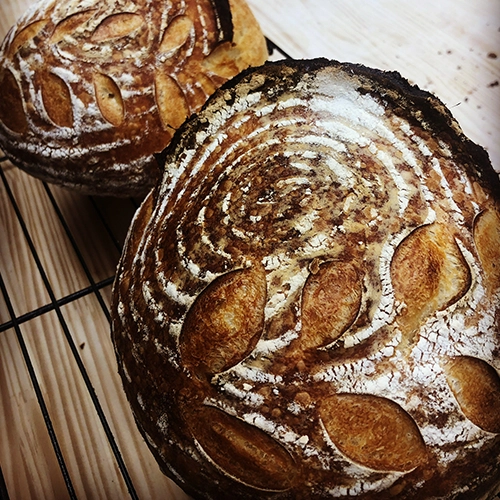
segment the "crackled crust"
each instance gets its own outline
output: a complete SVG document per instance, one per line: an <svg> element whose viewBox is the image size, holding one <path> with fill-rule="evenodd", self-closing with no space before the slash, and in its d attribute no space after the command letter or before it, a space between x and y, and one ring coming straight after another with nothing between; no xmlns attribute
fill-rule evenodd
<svg viewBox="0 0 500 500"><path fill-rule="evenodd" d="M406 82L399 75L326 60L275 62L246 72L222 87L197 115L183 125L161 158L166 168L161 184L145 199L131 227L114 286L112 336L125 389L140 429L164 471L196 498L356 498L371 499L488 498L500 484L500 351L500 182L483 150L468 140L440 101Z"/></svg>
<svg viewBox="0 0 500 500"><path fill-rule="evenodd" d="M244 0L156 0L152 2L129 0L92 1L70 0L63 2L44 0L32 7L12 28L3 42L0 54L0 145L12 162L37 177L87 193L124 196L146 193L159 178L160 172L153 155L162 151L185 118L199 109L216 88L243 69L263 63L267 58L266 44L257 22Z"/></svg>

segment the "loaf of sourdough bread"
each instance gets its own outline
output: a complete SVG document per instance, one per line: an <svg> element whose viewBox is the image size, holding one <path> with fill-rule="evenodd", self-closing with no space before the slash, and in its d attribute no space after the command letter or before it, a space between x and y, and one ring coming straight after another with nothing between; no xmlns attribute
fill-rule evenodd
<svg viewBox="0 0 500 500"><path fill-rule="evenodd" d="M262 64L267 58L266 43L258 24L244 0L88 0L41 0L22 17L5 37L0 54L0 146L13 163L33 175L45 180L92 194L125 196L144 194L158 181L160 173L153 155L162 151L185 118L198 110L218 86L248 66Z"/></svg>
<svg viewBox="0 0 500 500"><path fill-rule="evenodd" d="M112 310L112 336L124 387L140 429L163 470L195 498L240 499L491 499L500 486L500 181L484 150L468 140L441 101L395 74L323 59L272 63L244 72L217 91L200 113L183 125L161 157L165 169L161 184L150 193L138 211L130 229L114 286Z"/></svg>

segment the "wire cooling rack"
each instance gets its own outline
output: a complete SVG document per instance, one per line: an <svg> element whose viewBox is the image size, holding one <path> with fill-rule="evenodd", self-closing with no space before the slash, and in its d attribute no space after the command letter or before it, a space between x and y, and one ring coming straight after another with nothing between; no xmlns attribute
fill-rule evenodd
<svg viewBox="0 0 500 500"><path fill-rule="evenodd" d="M15 245L26 245L31 257L38 272L37 281L42 283L49 301L26 311L17 307L19 289L16 284L16 271L20 271L23 280L27 279L24 269L3 269L0 273L0 287L5 303L1 318L0 333L13 331L18 342L35 395L58 463L68 491L70 498L76 498L75 491L47 405L45 396L32 359L26 338L24 326L49 313L55 314L81 376L88 390L91 400L120 469L133 497L134 489L102 407L80 353L85 346L77 341L72 331L72 327L62 310L75 304L86 296L93 296L99 305L98 312L109 321L109 301L104 298L103 292L109 293L109 288L113 280L112 268L107 268L108 276L102 279L96 279L93 271L87 263L87 258L81 249L56 193L57 189L41 182L40 196L45 197L45 205L51 208L51 215L59 225L59 237L67 238L67 244L75 252L71 259L79 264L88 281L88 285L81 288L74 289L63 295L56 294L50 275L42 256L50 246L50 242L44 239L35 238L31 232L30 215L25 211L36 207L29 207L19 197L21 185L26 181L18 171L14 171L1 157L2 162L1 177L3 184L3 203L10 203L11 211L19 225L16 236L24 237L24 243L11 236L8 231L3 231L3 238L12 238L11 243ZM123 226L119 227L113 217L108 214L100 201L90 198L88 207L96 213L91 215L102 228L109 238L108 249L115 257L119 254L124 237ZM134 200L112 202L113 208L130 217L137 206ZM2 498L9 498L7 488L2 474L0 478L0 490ZM42 241L47 244L41 252L37 245ZM10 318L6 319L5 311Z"/></svg>
<svg viewBox="0 0 500 500"><path fill-rule="evenodd" d="M188 498L173 483L160 473L151 455L138 434L116 373L109 333L111 287L115 270L130 221L141 200L133 199L114 199L83 196L34 179L13 166L0 151L0 500L23 498L100 498L113 499ZM290 57L268 39L270 60Z"/></svg>
<svg viewBox="0 0 500 500"><path fill-rule="evenodd" d="M161 474L137 432L118 379L109 333L111 287L127 229L140 200L87 197L34 179L12 165L0 150L0 472L0 499L37 498L134 498L187 498L177 487ZM290 57L268 39L270 60Z"/></svg>

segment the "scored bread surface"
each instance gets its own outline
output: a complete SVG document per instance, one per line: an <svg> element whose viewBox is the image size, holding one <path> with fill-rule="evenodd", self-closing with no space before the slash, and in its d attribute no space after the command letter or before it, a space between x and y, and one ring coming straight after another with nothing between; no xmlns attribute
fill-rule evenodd
<svg viewBox="0 0 500 500"><path fill-rule="evenodd" d="M261 65L267 58L266 44L258 24L244 0L103 0L42 0L36 4L18 21L5 38L0 51L0 146L13 163L39 178L92 194L127 196L146 193L159 178L160 172L153 155L162 151L185 118L197 111L218 86L250 65Z"/></svg>
<svg viewBox="0 0 500 500"><path fill-rule="evenodd" d="M132 224L114 285L112 334L123 384L139 427L164 472L196 498L297 499L324 498L478 499L492 497L500 482L500 182L484 151L467 139L440 100L408 83L398 75L321 59L272 63L243 73L217 91L200 112L182 126L161 158L166 167L161 184L145 199Z"/></svg>

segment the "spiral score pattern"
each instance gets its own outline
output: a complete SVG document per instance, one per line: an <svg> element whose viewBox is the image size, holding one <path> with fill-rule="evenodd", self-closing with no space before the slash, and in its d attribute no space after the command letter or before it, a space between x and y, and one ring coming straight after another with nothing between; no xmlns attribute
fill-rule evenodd
<svg viewBox="0 0 500 500"><path fill-rule="evenodd" d="M329 60L272 63L245 73L221 88L196 117L184 124L163 156L165 171L162 183L146 200L134 219L114 288L113 337L124 386L141 429L164 470L194 496L286 498L428 498L431 493L452 499L466 487L474 499L496 485L500 431L500 383L499 370L500 274L490 264L500 260L499 182L482 150L464 138L456 122L436 98L411 86L398 76Z"/></svg>

